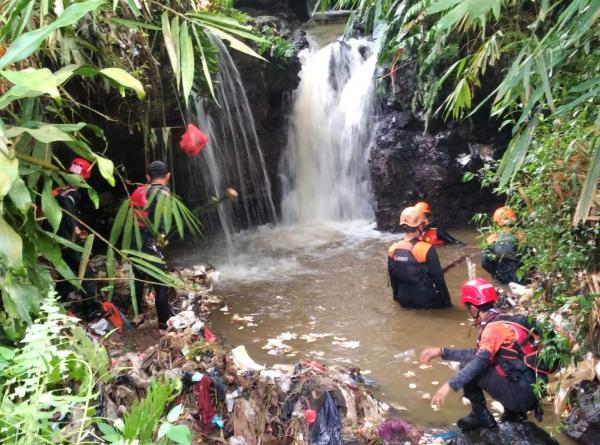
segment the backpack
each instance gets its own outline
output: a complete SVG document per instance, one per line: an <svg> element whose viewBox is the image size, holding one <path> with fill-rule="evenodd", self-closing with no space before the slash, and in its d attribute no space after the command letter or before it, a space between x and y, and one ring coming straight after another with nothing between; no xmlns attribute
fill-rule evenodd
<svg viewBox="0 0 600 445"><path fill-rule="evenodd" d="M512 347L501 347L496 356L496 369L502 375L507 377L512 380L518 380L523 373L528 370L533 371L536 376L541 376L545 377L556 372L559 368L560 363L556 360L551 363L549 363L541 357L539 353L543 347L543 343L540 341L541 333L534 322L524 315L518 315L505 314L495 317L487 326L497 323L509 324L515 331L517 335L517 339Z"/></svg>
<svg viewBox="0 0 600 445"><path fill-rule="evenodd" d="M390 269L390 274L397 280L410 283L417 283L422 281L425 270L426 257L431 245L422 241L417 242L408 249L407 242L401 241L392 245L388 251L388 256L391 262Z"/></svg>

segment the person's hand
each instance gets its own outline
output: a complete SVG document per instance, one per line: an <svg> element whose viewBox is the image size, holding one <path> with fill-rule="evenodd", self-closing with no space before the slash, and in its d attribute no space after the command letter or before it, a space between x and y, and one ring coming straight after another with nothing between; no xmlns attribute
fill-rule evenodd
<svg viewBox="0 0 600 445"><path fill-rule="evenodd" d="M432 359L439 357L441 357L441 353L442 351L440 347L427 347L421 352L420 357L420 361L425 364L429 363Z"/></svg>
<svg viewBox="0 0 600 445"><path fill-rule="evenodd" d="M436 406L440 409L444 404L445 400L451 389L450 385L447 382L442 385L434 395L431 400L431 404Z"/></svg>

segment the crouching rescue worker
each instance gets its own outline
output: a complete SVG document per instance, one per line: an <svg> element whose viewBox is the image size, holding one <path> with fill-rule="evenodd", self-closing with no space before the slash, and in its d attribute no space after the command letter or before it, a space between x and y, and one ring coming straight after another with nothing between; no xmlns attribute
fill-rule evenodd
<svg viewBox="0 0 600 445"><path fill-rule="evenodd" d="M494 213L493 220L498 229L487 237L486 241L487 245L482 252L481 265L495 279L503 284L507 284L511 282L522 283L523 280L517 277L517 271L521 266L519 255L517 248L517 240L511 230L511 225L517 222L517 218L515 212L509 207L505 206L498 208Z"/></svg>
<svg viewBox="0 0 600 445"><path fill-rule="evenodd" d="M500 314L493 308L498 296L493 285L485 279L476 278L465 283L461 290L461 301L479 328L479 335L476 349L454 349L438 347L430 347L422 351L420 358L422 363L428 363L433 359L439 357L444 360L459 361L461 366L459 372L441 387L432 398L432 404L442 406L450 390L457 391L462 388L465 396L471 403L472 413L458 420L457 425L464 431L480 428L490 428L496 426L496 421L487 408L483 390L504 406L504 413L500 421L523 421L527 419L527 413L532 410L536 410L536 417L541 420L542 412L532 386L537 377L545 379L550 371L541 369L537 358L537 336L534 326L530 325L527 316L521 315Z"/></svg>
<svg viewBox="0 0 600 445"><path fill-rule="evenodd" d="M140 186L131 194L130 203L136 210L137 221L140 228L142 247L142 252L160 259L162 262L152 264L156 267L166 272L163 255L158 244L165 245L164 223L161 217L158 227L153 227L151 223L155 221L155 213L160 194L171 195L168 186L171 175L166 164L157 160L149 164L147 177L148 185ZM169 304L169 286L154 284L155 304L157 314L159 329L166 329L168 319L174 314ZM136 295L139 313L143 313L144 291L144 282L137 280L136 285ZM157 281L144 274L139 275L149 281Z"/></svg>
<svg viewBox="0 0 600 445"><path fill-rule="evenodd" d="M440 246L446 244L454 244L463 245L463 242L455 238L442 228L438 227L437 223L432 220L432 211L430 205L426 202L422 201L415 204L416 208L423 212L425 220L425 224L419 239L435 246Z"/></svg>
<svg viewBox="0 0 600 445"><path fill-rule="evenodd" d="M400 231L405 237L388 248L388 271L394 299L399 302L402 307L426 309L435 308L447 308L452 306L450 296L444 278L441 266L435 248L427 242L419 241L420 231L424 221L424 217L421 211L415 207L408 207L402 211L400 218Z"/></svg>
<svg viewBox="0 0 600 445"><path fill-rule="evenodd" d="M52 193L63 210L63 215L57 233L61 237L77 244L84 244L88 234L86 230L80 226L82 198L82 194L77 186L67 185L62 187L55 188ZM94 272L88 263L85 271L81 286L82 294L83 318L89 319L99 312L100 306L96 299L98 292L96 283L93 279ZM74 158L71 163L68 170L69 173L78 175L86 181L91 177L92 166L88 161L82 158ZM62 258L76 276L79 270L82 258L82 253L67 247L62 247ZM59 294L63 299L75 288L71 283L63 282L56 286Z"/></svg>

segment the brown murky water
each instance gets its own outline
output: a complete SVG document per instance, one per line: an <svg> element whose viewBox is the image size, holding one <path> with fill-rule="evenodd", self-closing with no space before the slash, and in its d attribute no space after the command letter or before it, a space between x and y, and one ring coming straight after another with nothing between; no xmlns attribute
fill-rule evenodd
<svg viewBox="0 0 600 445"><path fill-rule="evenodd" d="M459 394L451 394L442 410L434 412L430 406L429 396L455 372L446 364L436 362L427 368L417 362L419 352L426 346L436 345L472 347L475 341L475 329L470 334L466 315L459 302L460 287L467 278L466 264L462 263L446 272L446 279L455 307L445 310L409 310L401 308L392 298L387 279L386 258L387 247L395 240L395 235L377 232L363 222L343 223L271 228L265 227L238 236L235 253L228 256L214 247L202 254L188 247L177 252L177 262L191 264L208 260L224 274L215 292L224 298L228 311L215 311L212 317L212 327L232 346L245 345L251 357L259 363L271 365L277 363L293 363L305 358L311 358L329 365L357 366L377 383L374 391L379 398L402 411L402 416L425 426L447 426L468 412L468 407L463 405ZM453 230L453 235L467 243L467 247L450 246L438 248L442 267L468 252L479 263L475 230ZM265 349L270 339L278 338L290 349ZM244 323L235 318L250 317ZM546 427L551 428L553 423L546 421ZM477 270L483 276L488 276L481 270Z"/></svg>

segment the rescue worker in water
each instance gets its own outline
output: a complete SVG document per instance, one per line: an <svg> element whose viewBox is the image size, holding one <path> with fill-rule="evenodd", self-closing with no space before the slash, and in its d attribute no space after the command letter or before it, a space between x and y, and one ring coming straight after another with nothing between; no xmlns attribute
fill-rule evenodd
<svg viewBox="0 0 600 445"><path fill-rule="evenodd" d="M425 218L425 222L424 226L421 230L421 235L419 239L428 243L434 246L440 246L446 244L464 245L463 242L455 238L442 228L438 227L437 223L432 220L432 210L430 206L427 202L422 201L417 203L413 206L415 207L423 212Z"/></svg>
<svg viewBox="0 0 600 445"><path fill-rule="evenodd" d="M141 250L142 252L160 259L162 261L153 265L166 273L163 255L158 244L165 245L165 233L164 222L161 218L157 228L153 229L151 222L155 221L155 213L160 194L171 195L168 186L171 174L167 166L164 162L158 160L151 162L147 169L148 173L146 177L149 184L138 187L130 196L130 205L136 209L136 218L140 229L142 245ZM154 284L155 304L157 314L159 331L167 328L167 321L174 313L169 303L169 286ZM144 293L144 282L139 280L136 283L136 295L139 313L143 313ZM143 278L151 279L151 277L141 274Z"/></svg>
<svg viewBox="0 0 600 445"><path fill-rule="evenodd" d="M388 271L394 299L399 302L402 307L409 308L431 309L436 308L447 308L452 306L450 296L444 278L442 269L435 249L431 244L419 240L420 230L424 222L424 217L421 211L414 207L408 207L403 210L400 217L400 232L405 235L402 240L392 244L388 250Z"/></svg>
<svg viewBox="0 0 600 445"><path fill-rule="evenodd" d="M57 233L61 237L77 244L83 244L87 237L88 233L80 224L81 216L81 208L83 197L79 188L71 184L53 189L52 193L63 210L63 215ZM90 319L101 310L97 298L99 294L96 283L93 278L96 272L87 264L81 284L83 319ZM85 158L73 158L67 172L79 176L86 182L91 176L92 166ZM82 253L69 247L64 246L62 250L62 258L76 276L82 260ZM64 299L75 287L67 281L57 284L57 293Z"/></svg>
<svg viewBox="0 0 600 445"><path fill-rule="evenodd" d="M421 362L425 364L438 357L444 360L460 362L460 371L436 392L432 399L432 405L442 406L450 390L457 391L462 388L465 396L471 403L472 412L456 422L463 432L479 428L490 428L496 426L496 421L487 408L483 389L504 406L504 412L500 421L526 421L528 411L535 410L537 419L541 420L541 409L532 387L537 377L545 378L549 371L541 369L537 359L537 346L533 335L534 329L524 315L499 314L493 307L498 295L493 285L485 279L475 278L465 283L461 290L461 301L479 328L479 335L476 349L454 349L438 347L429 347L423 350L420 356Z"/></svg>
<svg viewBox="0 0 600 445"><path fill-rule="evenodd" d="M517 240L510 227L518 220L515 213L508 205L497 209L493 215L493 220L497 227L497 230L490 234L486 240L487 246L482 250L481 265L491 276L502 284L507 284L511 282L522 283L522 279L517 276L517 271L521 266L519 255L517 248Z"/></svg>

